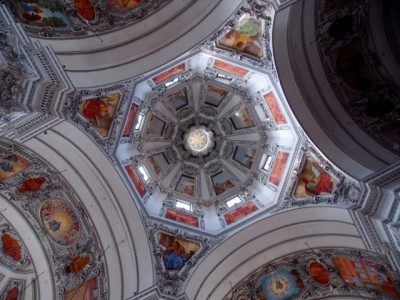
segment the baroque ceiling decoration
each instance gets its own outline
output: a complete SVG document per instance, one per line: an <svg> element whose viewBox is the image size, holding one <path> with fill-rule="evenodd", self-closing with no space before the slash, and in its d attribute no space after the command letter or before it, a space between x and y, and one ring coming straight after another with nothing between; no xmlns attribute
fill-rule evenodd
<svg viewBox="0 0 400 300"><path fill-rule="evenodd" d="M47 38L78 37L108 32L133 24L140 21L162 7L168 4L170 0L166 1L156 0L77 0L71 1L57 0L53 1L33 0L21 0L19 1L6 1L14 15L17 17L24 26L29 35Z"/></svg>
<svg viewBox="0 0 400 300"><path fill-rule="evenodd" d="M308 205L333 205L349 208L358 203L364 191L358 182L340 172L326 160L298 128L280 90L273 64L270 43L271 23L275 14L271 5L264 3L248 2L242 7L225 26L207 41L169 65L130 81L97 90L82 90L69 97L64 107L64 113L90 135L120 169L139 204L152 216L192 230L201 229L215 233L260 212L271 213L285 209ZM291 167L294 171L289 177L288 171Z"/></svg>
<svg viewBox="0 0 400 300"><path fill-rule="evenodd" d="M0 262L2 269L0 275L0 281L4 280L3 288L0 292L2 296L6 295L6 299L21 299L26 292L25 290L27 285L27 281L38 276L37 271L34 266L29 253L26 247L16 231L8 221L0 216Z"/></svg>
<svg viewBox="0 0 400 300"><path fill-rule="evenodd" d="M289 156L296 142L295 134L282 108L268 76L200 53L139 81L132 96L131 109L134 113L128 115L116 154L128 179L147 210L153 211L157 206L161 209L157 214L173 221L195 227L213 231L237 221L250 214L272 204L278 200L279 186L282 182L286 164L289 164ZM207 220L213 218L212 214L219 217L219 223L213 224ZM238 205L230 205L229 200L238 201ZM272 200L260 196L269 194ZM251 192L257 189L258 193ZM233 200L238 194L239 198Z"/></svg>
<svg viewBox="0 0 400 300"><path fill-rule="evenodd" d="M235 287L225 299L243 300L290 299L318 299L337 296L357 297L364 297L374 299L396 299L400 296L397 289L393 271L384 256L364 251L345 249L325 249L316 251L312 250L294 254L280 259L272 263L261 267Z"/></svg>
<svg viewBox="0 0 400 300"><path fill-rule="evenodd" d="M100 295L107 295L107 288L106 269L102 260L103 252L98 236L80 200L76 199L75 194L64 181L61 176L33 153L19 145L10 142L2 141L0 145L0 178L1 196L15 206L35 231L36 237L42 245L50 265L52 272L51 276L57 289L58 297L65 295L67 298L87 285L93 290L97 290ZM6 256L0 258L0 262L9 268L19 270L29 266L30 260L27 251L18 237L7 225L0 225L2 240L0 244Z"/></svg>
<svg viewBox="0 0 400 300"><path fill-rule="evenodd" d="M400 109L400 91L394 80L379 57L370 28L371 24L369 6L369 2L364 0L356 1L344 1L340 5L328 0L316 2L316 15L315 22L317 30L316 34L319 53L325 69L326 74L340 101L354 121L354 124L359 126L371 136L380 144L397 154L400 154Z"/></svg>
<svg viewBox="0 0 400 300"><path fill-rule="evenodd" d="M7 11L1 7L0 53L0 83L4 90L1 95L0 111L6 119L0 121L1 135L25 141L65 118L88 135L105 154L118 171L133 197L123 199L139 208L151 250L157 291L166 299L185 299L185 286L199 264L219 245L247 226L279 212L307 206L329 206L352 210L360 209L366 202L367 186L350 177L325 158L302 130L294 117L284 96L274 64L271 42L272 26L276 12L271 4L264 1L246 1L226 24L193 49L158 69L129 80L102 87L75 91L50 47L42 47L38 42L30 43L22 28L31 36L47 38L85 37L109 32L140 21L172 1L113 0L112 1L6 1L23 26L15 23ZM16 207L34 230L49 262L57 298L70 299L87 291L106 298L109 290L108 272L100 239L84 205L60 174L34 153L16 143L6 140L0 144L0 186L2 199ZM341 295L390 298L399 296L395 288L394 273L383 256L353 250L326 249L293 254L265 266L249 275L225 299L314 298ZM362 106L361 114L375 133L385 132L380 138L387 139L386 128L395 121L397 92L390 87L390 77L375 63L368 41L363 41L357 26L367 20L362 0L354 7L346 1L324 1L318 9L319 22L325 24L316 41L331 73L340 72L340 87L351 114ZM0 262L10 269L32 268L32 257L24 245L24 241L11 226L0 220ZM0 277L4 284L3 295L19 297L26 287L27 279L14 279L2 270ZM367 244L374 237L378 245L398 247L399 231L397 224L388 226L391 246L380 242L376 232L359 232ZM355 217L353 223L371 229L371 219ZM372 280L352 276L355 266ZM380 201L367 204L364 209L377 212ZM392 255L393 264L395 252L379 248L380 253ZM372 101L366 93L377 94L380 99ZM378 100L383 106L383 112L374 106ZM354 69L362 75L355 79ZM398 212L390 212L393 220Z"/></svg>
<svg viewBox="0 0 400 300"><path fill-rule="evenodd" d="M144 220L154 251L156 261L155 268L157 276L158 288L164 294L174 296L181 295L184 291L184 284L193 268L200 260L204 256L223 240L226 236L221 236L217 238L212 238L201 235L194 235L185 231L174 228L148 220Z"/></svg>
<svg viewBox="0 0 400 300"><path fill-rule="evenodd" d="M0 7L0 85L0 136L17 137L21 140L26 139L34 133L45 130L46 126L57 121L60 102L67 93L72 91L71 85L65 75L60 71L60 67L50 47L45 47L29 42L24 32L19 29L4 8ZM40 98L35 96L41 94Z"/></svg>

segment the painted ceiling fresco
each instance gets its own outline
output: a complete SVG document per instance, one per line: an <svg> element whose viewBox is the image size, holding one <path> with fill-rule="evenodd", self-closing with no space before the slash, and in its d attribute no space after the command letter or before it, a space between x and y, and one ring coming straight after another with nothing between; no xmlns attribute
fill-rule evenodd
<svg viewBox="0 0 400 300"><path fill-rule="evenodd" d="M15 1L9 0L6 1L16 18L21 21L24 25L28 33L35 36L43 36L55 38L60 37L67 37L80 36L97 32L105 32L113 30L117 28L138 22L161 7L167 4L170 1L150 0L76 0L71 1L59 0L50 1L42 0L21 0Z"/></svg>
<svg viewBox="0 0 400 300"><path fill-rule="evenodd" d="M400 287L394 276L394 273L384 256L356 250L346 249L325 249L323 250L301 252L280 259L271 264L264 266L249 276L231 291L233 292L224 299L245 300L255 299L261 300L306 299L321 299L331 296L345 295L349 297L364 297L370 299L398 299L400 295Z"/></svg>
<svg viewBox="0 0 400 300"><path fill-rule="evenodd" d="M258 13L245 10L238 12L227 24L200 47L166 65L135 79L98 89L78 91L68 99L64 112L71 121L88 134L107 155L120 172L131 192L132 198L141 210L155 255L157 281L162 292L178 296L184 285L183 281L196 263L227 234L254 221L282 210L311 205L333 205L349 209L358 202L363 192L358 182L342 173L323 156L300 130L290 111L273 68L269 43L269 32L272 19L268 12L258 18ZM260 294L281 295L281 299L298 296L307 289L308 283L301 272L293 266L284 266L274 273L263 274L256 289ZM326 286L331 281L324 264L313 261L309 268L317 285ZM270 6L259 9L271 11ZM118 102L110 103L118 95ZM100 126L104 122L107 126Z"/></svg>
<svg viewBox="0 0 400 300"><path fill-rule="evenodd" d="M220 30L199 48L169 64L139 78L99 89L77 91L67 100L63 111L69 120L88 134L107 155L120 172L131 192L132 198L140 208L153 250L157 280L163 293L178 295L192 267L231 232L251 222L282 210L309 205L333 205L348 209L360 200L363 191L359 184L332 165L304 135L290 112L274 70L269 43L271 16L260 11L271 11L271 6L258 7L258 11L241 10ZM6 191L8 200L23 208L24 216L36 230L50 260L59 299L98 299L107 296L107 279L102 257L104 252L92 223L76 195L63 180L62 176L28 150L3 142L0 149L0 187ZM317 296L335 295L340 288L352 295L378 295L385 299L395 299L399 293L392 271L381 257L347 251L337 252L328 249L319 256L309 252L283 259L256 272L233 290L232 299L300 299L312 290ZM144 15L156 7L157 1L126 0L101 1L95 5L91 0L71 1L67 4L61 1L32 1L10 1L14 13L30 32L37 32L38 28L52 29L56 35L63 36L80 32L83 23L93 30L111 30L113 26L97 27L106 9L121 24L126 17L136 22L140 17L134 14L139 8ZM0 261L8 266L21 268L30 265L29 254L16 232L1 223ZM358 82L349 76L348 70L354 67L345 60L347 55L358 58L362 69L365 62L353 51L342 53L341 71L347 72L343 79L348 86L370 88L368 71ZM20 296L27 282L8 279L2 294L12 299Z"/></svg>
<svg viewBox="0 0 400 300"><path fill-rule="evenodd" d="M101 89L77 92L68 102L66 113L71 119L92 136L120 169L135 199L140 199L139 205L151 215L178 226L215 232L225 230L274 209L294 207L309 204L337 204L349 207L360 198L361 192L357 184L341 173L321 156L312 144L303 139L284 99L270 58L269 35L273 12L272 8L267 5L259 8L262 14L246 8L234 15L230 21L195 52L133 81L121 83ZM247 41L253 46L229 46L226 40L231 35ZM256 54L250 51L257 42L262 49ZM303 171L290 176L288 172L292 167ZM259 65L266 67L260 71Z"/></svg>
<svg viewBox="0 0 400 300"><path fill-rule="evenodd" d="M52 273L49 277L54 279L58 299L89 299L84 297L78 298L72 296L73 294L94 295L91 299L97 299L107 288L103 265L101 261L101 247L99 243L98 236L91 221L86 212L70 187L65 183L60 174L50 167L34 153L22 147L5 141L0 141L0 184L2 195L22 213L26 221L36 233L36 238L40 241L44 253L47 257ZM29 252L16 232L0 217L0 264L15 272L14 278L20 278L17 272L28 274L32 273L32 278L40 276L32 265ZM6 299L23 299L20 293L25 292L24 287L33 283L11 278L8 271L8 283L1 295L7 295Z"/></svg>

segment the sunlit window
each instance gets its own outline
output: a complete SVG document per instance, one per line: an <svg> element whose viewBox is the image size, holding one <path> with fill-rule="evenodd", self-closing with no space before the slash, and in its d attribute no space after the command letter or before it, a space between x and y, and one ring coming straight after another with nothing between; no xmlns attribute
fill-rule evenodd
<svg viewBox="0 0 400 300"><path fill-rule="evenodd" d="M237 197L234 198L230 200L226 201L226 203L229 208L241 202L242 202L241 198L237 196Z"/></svg>
<svg viewBox="0 0 400 300"><path fill-rule="evenodd" d="M144 166L139 166L138 169L139 171L142 175L145 181L148 181L149 180L149 176L147 171Z"/></svg>
<svg viewBox="0 0 400 300"><path fill-rule="evenodd" d="M223 82L230 83L232 79L232 77L228 75L218 73L216 77L218 80Z"/></svg>
<svg viewBox="0 0 400 300"><path fill-rule="evenodd" d="M170 81L169 81L164 84L166 88L168 88L173 85L179 82L179 78L178 77L174 79Z"/></svg>
<svg viewBox="0 0 400 300"><path fill-rule="evenodd" d="M135 130L140 130L143 124L144 119L144 115L143 114L139 114L138 117L137 123L135 127Z"/></svg>
<svg viewBox="0 0 400 300"><path fill-rule="evenodd" d="M184 209L190 211L192 211L192 207L191 204L181 201L177 201L176 203L176 207L179 208Z"/></svg>
<svg viewBox="0 0 400 300"><path fill-rule="evenodd" d="M270 168L271 163L272 159L272 156L268 155L266 159L265 163L263 167L264 170L268 171Z"/></svg>

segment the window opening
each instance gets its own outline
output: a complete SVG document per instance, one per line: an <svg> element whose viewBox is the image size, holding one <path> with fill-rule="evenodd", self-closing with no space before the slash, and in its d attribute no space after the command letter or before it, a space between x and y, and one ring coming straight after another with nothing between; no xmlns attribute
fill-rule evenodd
<svg viewBox="0 0 400 300"><path fill-rule="evenodd" d="M170 81L169 81L164 84L166 88L168 88L175 84L179 82L179 77L178 77L174 79Z"/></svg>
<svg viewBox="0 0 400 300"><path fill-rule="evenodd" d="M268 155L266 159L265 163L263 167L264 170L268 171L270 168L270 167L272 160L272 156Z"/></svg>
<svg viewBox="0 0 400 300"><path fill-rule="evenodd" d="M226 203L228 207L229 208L237 204L242 202L242 199L238 196L230 200L226 201Z"/></svg>
<svg viewBox="0 0 400 300"><path fill-rule="evenodd" d="M179 208L184 209L190 211L192 211L192 205L188 203L181 201L177 201L176 203L176 207Z"/></svg>
<svg viewBox="0 0 400 300"><path fill-rule="evenodd" d="M149 180L149 176L147 171L144 166L139 166L138 169L140 173L141 173L143 177L146 182Z"/></svg>
<svg viewBox="0 0 400 300"><path fill-rule="evenodd" d="M143 124L144 119L144 115L143 114L139 114L138 116L138 120L136 125L135 126L135 130L141 130L141 128Z"/></svg>

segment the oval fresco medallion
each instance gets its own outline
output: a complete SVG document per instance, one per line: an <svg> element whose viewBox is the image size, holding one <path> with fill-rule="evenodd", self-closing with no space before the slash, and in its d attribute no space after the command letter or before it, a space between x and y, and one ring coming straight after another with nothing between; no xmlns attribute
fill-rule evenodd
<svg viewBox="0 0 400 300"><path fill-rule="evenodd" d="M314 281L321 285L327 285L329 282L330 281L328 272L324 266L318 262L314 261L316 262L312 262L309 267L309 271L311 276Z"/></svg>
<svg viewBox="0 0 400 300"><path fill-rule="evenodd" d="M88 0L74 0L74 5L76 9L81 16L88 21L93 21L95 18L96 12L94 7L90 1Z"/></svg>
<svg viewBox="0 0 400 300"><path fill-rule="evenodd" d="M43 225L47 232L56 243L63 246L68 246L74 243L77 239L79 235L80 225L79 221L71 206L65 202L60 200L51 200L44 203L41 208L40 213L41 218Z"/></svg>

